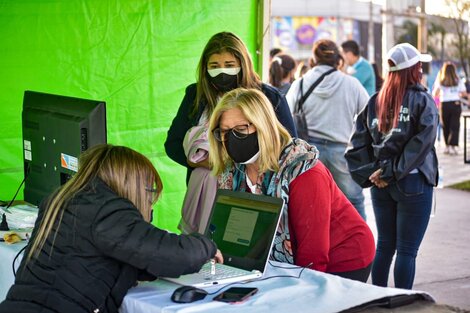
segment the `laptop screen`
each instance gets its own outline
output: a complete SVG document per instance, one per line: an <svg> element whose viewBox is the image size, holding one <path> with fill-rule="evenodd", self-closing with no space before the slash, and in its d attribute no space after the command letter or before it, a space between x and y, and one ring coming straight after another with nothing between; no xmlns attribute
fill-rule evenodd
<svg viewBox="0 0 470 313"><path fill-rule="evenodd" d="M259 195L243 192L227 190L218 190L207 228L205 234L215 242L223 254L225 264L245 269L250 271L254 269L263 271L268 259L282 209L283 201L277 198L263 195Z"/></svg>

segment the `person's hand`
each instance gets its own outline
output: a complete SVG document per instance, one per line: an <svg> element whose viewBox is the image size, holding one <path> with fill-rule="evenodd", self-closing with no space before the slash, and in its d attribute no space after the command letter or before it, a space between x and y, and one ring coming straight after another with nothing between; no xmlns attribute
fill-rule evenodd
<svg viewBox="0 0 470 313"><path fill-rule="evenodd" d="M380 177L382 173L382 169L379 169L370 175L369 179L373 184L379 188L383 188L389 185L388 184L388 183L380 178Z"/></svg>
<svg viewBox="0 0 470 313"><path fill-rule="evenodd" d="M388 183L385 181L381 179L380 179L374 184L379 188L384 188L388 186Z"/></svg>
<svg viewBox="0 0 470 313"><path fill-rule="evenodd" d="M215 259L217 263L223 263L224 261L223 256L220 250L218 248L217 251L214 257L214 259Z"/></svg>

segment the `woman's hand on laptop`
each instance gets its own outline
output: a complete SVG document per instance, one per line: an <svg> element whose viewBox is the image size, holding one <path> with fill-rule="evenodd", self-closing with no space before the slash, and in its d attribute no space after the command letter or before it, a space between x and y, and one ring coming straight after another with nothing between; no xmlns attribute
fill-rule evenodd
<svg viewBox="0 0 470 313"><path fill-rule="evenodd" d="M218 263L223 263L224 261L223 256L220 250L218 248L217 251L214 257L215 261Z"/></svg>

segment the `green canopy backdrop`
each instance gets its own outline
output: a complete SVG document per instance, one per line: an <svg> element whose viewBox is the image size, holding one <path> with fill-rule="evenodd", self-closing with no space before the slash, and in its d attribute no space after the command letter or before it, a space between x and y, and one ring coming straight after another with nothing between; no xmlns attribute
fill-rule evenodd
<svg viewBox="0 0 470 313"><path fill-rule="evenodd" d="M259 11L259 0L196 0L192 1L176 0L99 0L0 0L0 115L2 119L0 130L0 200L11 200L23 178L21 115L24 90L31 90L82 98L107 101L107 115L108 142L133 148L149 157L163 178L164 192L155 209L154 223L160 227L176 231L185 190L185 169L167 157L163 146L168 128L182 100L186 86L195 81L197 64L205 44L212 35L220 31L231 31L236 33L245 41L256 63ZM24 199L21 190L17 199Z"/></svg>

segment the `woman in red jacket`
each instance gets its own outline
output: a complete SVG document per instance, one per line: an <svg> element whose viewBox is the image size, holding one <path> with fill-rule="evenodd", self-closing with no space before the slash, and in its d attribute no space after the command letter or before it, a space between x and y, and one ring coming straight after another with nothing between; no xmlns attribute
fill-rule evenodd
<svg viewBox="0 0 470 313"><path fill-rule="evenodd" d="M288 132L278 121L268 99L258 90L239 88L227 93L220 101L211 116L209 137L211 153L210 160L214 174L218 175L218 188L244 191L259 194L264 194L284 199L286 203L284 213L271 256L274 260L299 265L353 279L366 282L370 272L371 265L375 252L374 238L368 226L336 185L330 173L319 160L316 148L300 139L292 139Z"/></svg>

